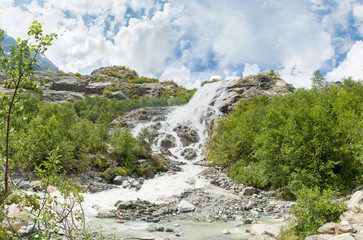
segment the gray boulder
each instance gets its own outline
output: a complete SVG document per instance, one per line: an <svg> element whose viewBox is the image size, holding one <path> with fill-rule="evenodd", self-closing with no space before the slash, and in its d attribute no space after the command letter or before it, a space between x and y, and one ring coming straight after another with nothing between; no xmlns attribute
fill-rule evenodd
<svg viewBox="0 0 363 240"><path fill-rule="evenodd" d="M179 124L172 130L175 131L180 139L184 147L188 146L193 143L196 143L200 141L200 138L196 130L190 128L190 127L183 125Z"/></svg>
<svg viewBox="0 0 363 240"><path fill-rule="evenodd" d="M176 141L175 137L171 135L167 135L161 142L161 147L164 148L169 149L167 148L172 148L176 147Z"/></svg>
<svg viewBox="0 0 363 240"><path fill-rule="evenodd" d="M125 116L123 116L119 117L112 121L111 125L117 125L119 124L123 126L133 127L135 124L140 123L154 122L161 121L166 119L166 115L169 111L169 108L161 107L155 107L151 108L144 108L136 109L132 111Z"/></svg>
<svg viewBox="0 0 363 240"><path fill-rule="evenodd" d="M257 74L233 80L229 85L225 94L224 104L221 108L222 112L227 114L235 108L240 101L245 100L250 98L254 95L258 97L264 95L272 97L274 95L282 95L291 92L295 90L293 86L287 83L278 76L271 76L267 74Z"/></svg>
<svg viewBox="0 0 363 240"><path fill-rule="evenodd" d="M348 204L348 208L353 211L358 212L362 212L363 210L363 191L356 191L351 197Z"/></svg>
<svg viewBox="0 0 363 240"><path fill-rule="evenodd" d="M195 206L187 201L186 200L182 200L178 205L177 207L178 207L179 212L183 213L186 212L190 212L195 210Z"/></svg>

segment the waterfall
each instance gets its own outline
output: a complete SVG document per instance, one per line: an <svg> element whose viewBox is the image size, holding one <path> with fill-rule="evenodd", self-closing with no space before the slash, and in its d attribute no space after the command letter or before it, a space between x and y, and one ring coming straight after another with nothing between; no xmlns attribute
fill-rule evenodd
<svg viewBox="0 0 363 240"><path fill-rule="evenodd" d="M162 141L166 136L170 135L174 137L176 141L176 146L169 149L176 161L181 161L186 163L180 167L183 170L174 174L165 173L158 175L151 179L146 180L139 191L132 189L125 189L121 187L106 191L92 194L85 194L85 198L84 207L86 215L91 219L96 215L98 210L95 209L95 205L105 210L115 209L114 205L117 200L136 200L137 198L154 202L167 202L173 197L171 196L180 194L187 189L194 188L200 188L207 185L209 182L197 174L203 170L203 167L192 164L203 159L203 155L202 151L207 138L207 126L209 121L222 115L219 109L225 97L225 89L229 83L225 81L218 82L207 84L196 91L195 95L192 98L186 105L181 106L171 109L165 120L160 122L161 126L158 136L153 147L153 151L160 151ZM178 126L184 126L198 135L199 140L188 145L187 148L195 150L197 157L192 160L186 160L182 157L182 153L185 148L179 136L174 130ZM135 135L144 127L149 128L153 123L146 123L135 126L132 131Z"/></svg>
<svg viewBox="0 0 363 240"><path fill-rule="evenodd" d="M156 144L153 147L155 151L159 151L161 141L168 134L174 136L177 142L176 147L169 149L177 157L176 161L184 161L188 163L182 167L183 171L173 175L164 174L148 180L144 183L139 191L128 189L118 188L104 192L93 194L85 194L86 204L91 207L95 204L100 204L105 207L113 208L114 203L118 200L133 200L139 198L144 200L157 201L162 201L175 194L178 194L187 188L194 187L201 187L207 183L202 179L195 179L194 185L189 184L190 179L195 177L203 168L199 166L193 165L193 161L185 161L182 157L180 153L184 148L179 138L173 129L179 124L184 125L196 131L200 139L198 142L190 144L187 148L192 148L196 150L198 156L194 161L203 159L202 151L207 137L207 125L208 121L221 115L219 108L222 104L225 92L228 82L223 81L207 84L196 91L194 95L187 104L173 109L168 115L165 121L161 122L160 138L155 140ZM133 131L135 135L144 127L149 127L152 123L136 125Z"/></svg>

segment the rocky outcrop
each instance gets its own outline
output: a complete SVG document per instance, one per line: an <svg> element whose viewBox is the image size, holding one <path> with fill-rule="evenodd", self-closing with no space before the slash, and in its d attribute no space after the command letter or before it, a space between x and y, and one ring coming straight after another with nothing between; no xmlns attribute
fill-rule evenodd
<svg viewBox="0 0 363 240"><path fill-rule="evenodd" d="M160 97L164 96L171 97L181 93L187 93L186 89L180 87L172 81L158 82L155 78L152 82L150 79L143 77L140 78L136 72L126 67L112 66L104 67L94 70L90 75L86 75L67 73L60 71L53 71L47 70L34 72L34 80L41 82L48 82L42 86L43 96L42 94L42 99L50 102L55 102L70 101L84 98L87 95L100 95L111 98L122 99L132 99L136 97ZM8 77L4 74L0 72L0 84ZM5 89L0 89L1 93L6 93Z"/></svg>
<svg viewBox="0 0 363 240"><path fill-rule="evenodd" d="M234 109L240 101L248 99L254 96L260 97L258 96L266 95L271 97L274 95L282 95L294 91L294 87L292 85L288 84L278 76L272 76L265 74L257 74L238 79L233 80L229 85L225 94L226 96L225 101L224 99L225 104L221 108L221 112L228 113Z"/></svg>
<svg viewBox="0 0 363 240"><path fill-rule="evenodd" d="M334 223L330 222L325 224L318 229L320 235L316 235L308 237L304 240L362 240L363 238L363 191L356 191L351 197L348 203L348 207L347 211L343 212L340 217L341 223Z"/></svg>
<svg viewBox="0 0 363 240"><path fill-rule="evenodd" d="M149 107L151 108L146 108L136 109L124 116L121 116L112 121L111 125L117 125L126 126L131 128L135 126L136 124L141 123L145 123L162 121L166 119L166 115L170 110L170 108L162 107L152 107L154 108Z"/></svg>

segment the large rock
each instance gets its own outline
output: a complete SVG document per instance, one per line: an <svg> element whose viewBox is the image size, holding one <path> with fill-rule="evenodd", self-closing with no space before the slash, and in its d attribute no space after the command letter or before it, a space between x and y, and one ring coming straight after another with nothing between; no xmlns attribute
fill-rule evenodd
<svg viewBox="0 0 363 240"><path fill-rule="evenodd" d="M340 219L342 221L346 221L350 223L350 224L354 224L358 225L363 224L363 213L358 213L351 211L346 211L341 214Z"/></svg>
<svg viewBox="0 0 363 240"><path fill-rule="evenodd" d="M186 200L182 200L178 205L179 212L183 213L186 212L190 212L195 210L195 206L187 201Z"/></svg>
<svg viewBox="0 0 363 240"><path fill-rule="evenodd" d="M240 194L240 195L245 196L250 196L254 194L257 194L259 192L258 189L257 189L253 187L247 187L243 188Z"/></svg>
<svg viewBox="0 0 363 240"><path fill-rule="evenodd" d="M175 131L180 139L184 147L189 146L190 144L199 142L200 138L196 130L192 129L189 126L179 124L172 130Z"/></svg>
<svg viewBox="0 0 363 240"><path fill-rule="evenodd" d="M161 147L165 149L172 148L176 147L176 141L175 137L171 135L167 135L161 142Z"/></svg>
<svg viewBox="0 0 363 240"><path fill-rule="evenodd" d="M261 235L260 235L249 238L249 240L276 240L276 238L270 236L265 234Z"/></svg>
<svg viewBox="0 0 363 240"><path fill-rule="evenodd" d="M1 226L8 230L13 230L17 231L19 229L23 226L27 226L28 224L28 216L24 213L26 212L17 206L18 205L13 204L11 205L6 207L5 213L6 213L8 220L6 218L4 221L0 223ZM9 220L12 219L14 220Z"/></svg>
<svg viewBox="0 0 363 240"><path fill-rule="evenodd" d="M279 235L281 231L281 226L264 224L253 224L251 228L251 234L254 235L263 235L263 234L271 236L275 238L277 238Z"/></svg>
<svg viewBox="0 0 363 240"><path fill-rule="evenodd" d="M151 108L144 108L136 109L132 111L125 116L123 116L119 117L114 120L113 120L111 124L115 125L119 124L123 126L134 127L137 123L141 123L154 122L165 120L170 108L160 107L155 107Z"/></svg>
<svg viewBox="0 0 363 240"><path fill-rule="evenodd" d="M331 238L329 239L332 240L362 240L362 237L358 238L354 237L357 236L349 233L345 233L345 234L338 235Z"/></svg>
<svg viewBox="0 0 363 240"><path fill-rule="evenodd" d="M358 212L362 212L363 210L363 191L358 191L354 193L350 199L348 204L348 208L353 211Z"/></svg>
<svg viewBox="0 0 363 240"><path fill-rule="evenodd" d="M187 160L191 160L196 158L197 156L196 150L194 149L189 148L187 149L183 152L183 154L185 159Z"/></svg>
<svg viewBox="0 0 363 240"><path fill-rule="evenodd" d="M324 234L319 234L321 235L316 235L310 236L304 239L307 240L329 240L333 237L332 235Z"/></svg>
<svg viewBox="0 0 363 240"><path fill-rule="evenodd" d="M294 87L292 85L288 84L278 76L271 76L267 74L260 74L256 75L253 75L231 81L227 88L227 93L226 91L225 96L224 104L221 108L222 112L227 114L235 108L240 101L248 99L252 97L253 95L258 97L264 95L270 96L277 95L282 95L294 91Z"/></svg>
<svg viewBox="0 0 363 240"><path fill-rule="evenodd" d="M73 75L65 75L64 77L60 78L52 83L50 87L51 90L62 91L81 92L85 92L87 84L88 84L88 79L81 79Z"/></svg>

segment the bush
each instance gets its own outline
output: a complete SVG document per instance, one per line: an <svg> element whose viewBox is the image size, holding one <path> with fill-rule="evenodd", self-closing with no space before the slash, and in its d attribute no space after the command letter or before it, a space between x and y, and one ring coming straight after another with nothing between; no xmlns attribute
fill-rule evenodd
<svg viewBox="0 0 363 240"><path fill-rule="evenodd" d="M346 207L343 202L336 202L335 196L333 191L329 190L324 190L322 191L317 187L310 189L304 186L300 190L293 192L297 198L296 203L292 208L290 212L294 217L290 220L290 224L287 231L288 232L290 231L295 237L295 239L305 239L307 236L317 234L317 229L325 223L330 222L335 222L339 220L339 216L342 214Z"/></svg>
<svg viewBox="0 0 363 240"><path fill-rule="evenodd" d="M130 174L128 171L123 168L119 167L114 167L116 168L109 168L105 170L102 174L105 180L111 181L112 180L117 176L126 176Z"/></svg>
<svg viewBox="0 0 363 240"><path fill-rule="evenodd" d="M361 81L355 82L348 79L343 84L320 91L314 88L310 90L300 89L293 93L282 96L275 96L270 99L266 96L241 102L229 117L220 120L215 136L210 144L210 153L207 160L223 165L228 169L228 173L235 181L262 188L283 188L287 194L297 189L303 184L309 187L318 186L325 189L335 187L343 191L347 191L362 183L363 166L362 161L362 113L363 85Z"/></svg>

